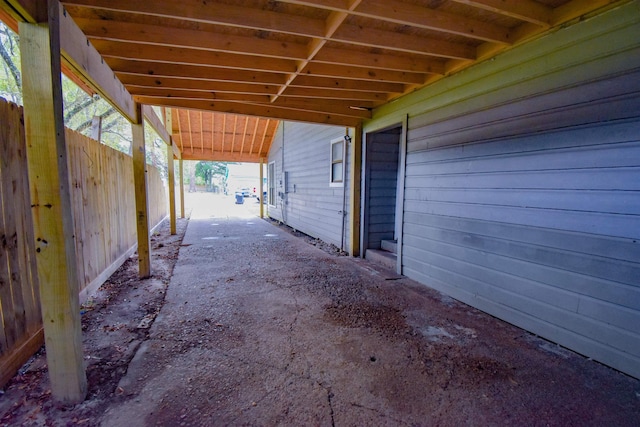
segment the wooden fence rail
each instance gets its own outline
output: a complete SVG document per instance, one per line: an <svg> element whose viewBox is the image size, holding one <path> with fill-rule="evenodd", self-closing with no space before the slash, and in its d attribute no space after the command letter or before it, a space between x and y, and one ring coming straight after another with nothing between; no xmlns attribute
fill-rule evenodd
<svg viewBox="0 0 640 427"><path fill-rule="evenodd" d="M4 386L17 370L43 343L38 287L34 253L28 178L24 146L25 142L21 108L0 99L0 370L0 387ZM82 301L111 275L135 250L136 238L133 170L131 157L67 129L66 135L71 184L80 295ZM148 166L149 222L152 227L164 219L167 213L167 198L164 184L157 169Z"/></svg>

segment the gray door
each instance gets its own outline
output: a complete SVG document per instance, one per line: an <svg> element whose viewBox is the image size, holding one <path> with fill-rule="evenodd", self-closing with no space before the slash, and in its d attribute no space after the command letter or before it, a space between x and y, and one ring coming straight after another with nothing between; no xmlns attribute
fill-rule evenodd
<svg viewBox="0 0 640 427"><path fill-rule="evenodd" d="M365 153L365 180L363 226L363 250L370 249L380 249L382 240L395 240L398 236L396 226L396 211L400 145L400 141L403 127L399 126L377 132L367 134Z"/></svg>

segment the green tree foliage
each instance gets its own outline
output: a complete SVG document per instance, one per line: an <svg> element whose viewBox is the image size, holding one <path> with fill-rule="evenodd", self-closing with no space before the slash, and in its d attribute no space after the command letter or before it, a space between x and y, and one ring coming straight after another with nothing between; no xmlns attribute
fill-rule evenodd
<svg viewBox="0 0 640 427"><path fill-rule="evenodd" d="M0 75L0 96L16 104L22 105L20 64L19 47L19 40L16 34L0 21L0 56L1 60Z"/></svg>
<svg viewBox="0 0 640 427"><path fill-rule="evenodd" d="M62 75L62 83L65 126L86 136L92 137L92 123L95 117L101 117L101 142L113 148L131 155L132 136L130 123L114 108L98 95L91 96L69 79ZM0 96L17 104L22 104L22 93L20 63L19 36L0 21ZM147 152L147 162L161 170L163 177L167 177L166 154L166 145L149 126L145 126L145 137Z"/></svg>
<svg viewBox="0 0 640 427"><path fill-rule="evenodd" d="M227 175L227 163L219 162L201 161L195 164L195 171L196 181L204 185L208 191L213 191L216 182L221 183Z"/></svg>

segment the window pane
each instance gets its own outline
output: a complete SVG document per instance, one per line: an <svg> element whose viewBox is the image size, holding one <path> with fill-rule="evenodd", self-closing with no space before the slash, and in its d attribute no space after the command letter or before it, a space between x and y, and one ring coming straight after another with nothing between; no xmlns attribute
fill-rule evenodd
<svg viewBox="0 0 640 427"><path fill-rule="evenodd" d="M332 162L341 161L342 161L343 153L343 144L342 142L339 142L332 144Z"/></svg>
<svg viewBox="0 0 640 427"><path fill-rule="evenodd" d="M342 182L343 178L342 180L343 164L341 163L334 163L332 166L332 182Z"/></svg>

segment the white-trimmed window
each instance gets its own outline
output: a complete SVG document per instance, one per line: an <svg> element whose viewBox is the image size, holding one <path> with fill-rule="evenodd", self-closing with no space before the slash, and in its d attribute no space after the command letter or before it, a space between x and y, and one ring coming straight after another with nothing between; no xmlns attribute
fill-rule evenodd
<svg viewBox="0 0 640 427"><path fill-rule="evenodd" d="M267 176L267 201L269 205L275 206L276 199L275 196L275 162L268 163Z"/></svg>
<svg viewBox="0 0 640 427"><path fill-rule="evenodd" d="M330 171L330 187L340 187L344 185L344 152L345 142L343 137L331 140L330 147L330 158L331 162Z"/></svg>

